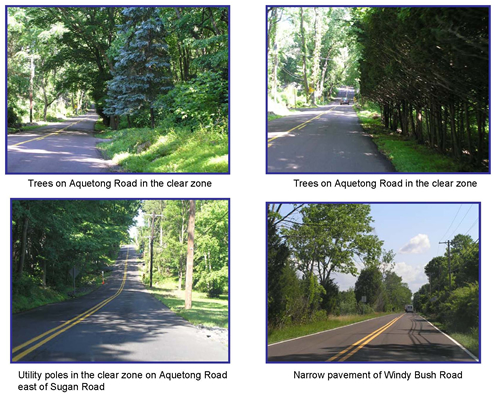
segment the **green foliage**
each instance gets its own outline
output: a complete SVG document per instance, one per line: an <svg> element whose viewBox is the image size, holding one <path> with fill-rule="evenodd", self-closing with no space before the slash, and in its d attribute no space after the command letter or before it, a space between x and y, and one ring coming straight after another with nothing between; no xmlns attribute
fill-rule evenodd
<svg viewBox="0 0 500 399"><path fill-rule="evenodd" d="M165 93L171 88L170 67L170 58L166 41L166 29L160 17L159 9L152 7L129 7L122 10L124 22L117 35L125 37L118 39L122 44L115 58L115 63L112 80L108 82L108 90L107 107L103 110L108 116L121 115L133 115L143 107L150 112L151 127L155 128L154 104L158 96Z"/></svg>
<svg viewBox="0 0 500 399"><path fill-rule="evenodd" d="M374 267L369 267L362 270L357 279L354 290L356 297L357 302L361 301L363 296L366 296L366 304L371 305L377 305L382 294L383 280L382 272L378 268Z"/></svg>
<svg viewBox="0 0 500 399"><path fill-rule="evenodd" d="M373 220L369 215L371 206L362 204L310 204L301 209L302 223L294 224L288 228L283 228L283 232L286 236L297 262L297 267L303 274L313 270L325 288L333 273L338 272L355 275L357 271L355 263L355 255L359 257L368 265L377 264L382 252L381 248L383 243L376 235L372 234L373 230L370 224Z"/></svg>
<svg viewBox="0 0 500 399"><path fill-rule="evenodd" d="M229 260L228 223L228 201L216 200L218 201L198 200L196 204L195 231L195 250L193 276L193 286L197 292L206 294L207 298L218 298L229 292L228 269ZM155 237L154 273L153 282L158 287L166 281L171 281L175 278L178 282L177 290L181 290L184 283L187 248L188 201L178 201L152 200L143 202L143 211L150 214L154 213L164 216L155 222ZM145 263L149 265L150 259L149 237L151 229L145 226L140 229L137 244L140 250L144 252ZM149 283L149 273L146 273L144 282Z"/></svg>
<svg viewBox="0 0 500 399"><path fill-rule="evenodd" d="M13 248L12 265L13 304L15 309L26 309L25 302L33 299L33 303L38 305L67 298L66 293L73 285L69 272L75 265L79 272L75 282L77 288L86 288L116 257L121 244L128 241L128 229L132 224L139 205L138 201L84 200L17 200L12 202L12 244Z"/></svg>
<svg viewBox="0 0 500 399"><path fill-rule="evenodd" d="M219 124L227 118L228 114L228 84L227 79L224 79L222 72L214 72L208 71L201 73L191 80L177 85L169 94L165 100L173 114L179 120L192 125L202 125Z"/></svg>
<svg viewBox="0 0 500 399"><path fill-rule="evenodd" d="M97 273L114 259L121 243L128 241L128 231L139 205L137 201L112 201L58 200L24 200L12 202L13 272L13 287L24 280L24 275L29 275L31 282L38 281L39 286L44 278L48 287L63 288L71 284L71 278L68 272L76 264L81 273L77 277L77 284L84 281L85 277Z"/></svg>
<svg viewBox="0 0 500 399"><path fill-rule="evenodd" d="M478 241L474 242L470 236L460 234L452 238L450 248L451 280L450 282L450 271L448 267L448 255L434 258L426 265L425 272L429 279L430 283L423 286L414 294L413 303L417 310L442 323L445 329L451 333L456 332L468 334L474 329L478 329L479 321L479 250Z"/></svg>
<svg viewBox="0 0 500 399"><path fill-rule="evenodd" d="M349 21L349 12L347 8L333 7L329 8L317 7L268 7L268 81L269 99L278 103L293 107L299 107L328 102L337 95L337 87L342 83L356 86L359 75L358 71L357 52L353 38L348 35ZM309 95L308 88L314 89L314 95Z"/></svg>
<svg viewBox="0 0 500 399"><path fill-rule="evenodd" d="M449 326L453 326L454 331L466 331L472 327L479 325L479 288L478 282L473 283L468 283L464 287L458 288L452 292L447 301L440 306L440 316L444 323Z"/></svg>
<svg viewBox="0 0 500 399"><path fill-rule="evenodd" d="M472 164L476 168L487 168L488 164L489 62L489 11L487 7L375 7L362 10L355 8L351 10L353 21L352 33L356 35L359 54L360 88L362 96L381 105L383 124L395 133L444 154L448 154L461 162Z"/></svg>

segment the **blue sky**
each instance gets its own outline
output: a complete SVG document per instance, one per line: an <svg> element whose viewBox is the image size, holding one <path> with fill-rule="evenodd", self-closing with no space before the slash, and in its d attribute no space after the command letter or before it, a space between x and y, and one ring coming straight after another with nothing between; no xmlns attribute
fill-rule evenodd
<svg viewBox="0 0 500 399"><path fill-rule="evenodd" d="M469 234L475 241L479 236L479 204L473 204L447 203L445 204L371 204L371 215L374 220L372 225L375 229L375 233L384 243L384 248L388 250L392 249L396 254L395 260L396 264L394 271L403 278L413 293L428 281L424 272L424 267L433 257L443 255L446 245L439 245L440 241L451 239L458 234ZM341 274L335 274L335 280L342 291L354 286L357 277ZM280 213L284 215L292 209L292 205L285 204L281 209ZM294 220L299 221L300 217L295 216Z"/></svg>

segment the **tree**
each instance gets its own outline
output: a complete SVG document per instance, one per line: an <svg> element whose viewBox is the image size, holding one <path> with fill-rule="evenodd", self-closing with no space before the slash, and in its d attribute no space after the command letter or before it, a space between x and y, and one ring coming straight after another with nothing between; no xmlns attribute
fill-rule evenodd
<svg viewBox="0 0 500 399"><path fill-rule="evenodd" d="M419 7L383 8L373 8L351 9L354 22L352 31L357 37L359 55L360 87L363 98L379 104L385 126L400 133L404 137L451 155L460 160L479 165L485 165L488 124L489 94L489 11L487 7Z"/></svg>
<svg viewBox="0 0 500 399"><path fill-rule="evenodd" d="M370 206L361 204L309 204L308 206L301 208L302 222L284 231L291 245L298 269L304 273L308 271L314 272L318 277L321 284L325 287L332 278L334 273L347 273L355 275L357 270L355 257L362 261L367 265L378 265L378 260L381 255L383 241L373 234L373 227L371 227Z"/></svg>
<svg viewBox="0 0 500 399"><path fill-rule="evenodd" d="M361 271L355 284L354 290L356 297L356 301L359 303L364 295L366 298L366 303L371 305L375 305L379 304L380 300L383 290L383 279L381 271L376 267L372 266L366 268ZM382 310L379 305L377 310Z"/></svg>
<svg viewBox="0 0 500 399"><path fill-rule="evenodd" d="M17 273L13 273L13 296L16 302L22 303L38 294L42 296L49 294L52 290L64 292L66 287L72 284L68 271L76 265L80 272L76 281L78 285L97 275L116 258L120 245L129 242L128 229L132 226L139 207L139 201L121 200L17 200L12 202L12 266L17 269ZM39 287L47 287L51 290L44 291Z"/></svg>
<svg viewBox="0 0 500 399"><path fill-rule="evenodd" d="M411 303L412 293L407 284L402 282L402 278L394 272L390 271L385 274L383 282L384 284L384 288L387 298L387 302L385 305L385 310L403 310L405 305Z"/></svg>
<svg viewBox="0 0 500 399"><path fill-rule="evenodd" d="M108 116L121 115L132 115L143 109L149 111L151 127L155 128L155 102L158 95L167 93L171 88L170 58L166 41L167 34L158 8L148 7L129 7L122 11L125 21L120 30L119 34L122 38L123 44L115 58L116 62L112 80L108 84L108 97L105 112Z"/></svg>
<svg viewBox="0 0 500 399"><path fill-rule="evenodd" d="M194 238L195 226L195 217L196 203L194 200L190 200L189 217L187 235L188 233L188 243L186 263L186 278L185 301L185 309L189 310L192 306L192 296L193 274L194 248L195 246Z"/></svg>
<svg viewBox="0 0 500 399"><path fill-rule="evenodd" d="M267 306L268 322L272 325L280 324L285 308L284 291L286 287L285 283L286 281L283 276L287 267L287 263L290 252L287 246L279 235L276 227L273 221L273 216L269 213L270 209L268 209L267 234L267 291L268 289ZM292 281L294 280L295 272L292 272Z"/></svg>

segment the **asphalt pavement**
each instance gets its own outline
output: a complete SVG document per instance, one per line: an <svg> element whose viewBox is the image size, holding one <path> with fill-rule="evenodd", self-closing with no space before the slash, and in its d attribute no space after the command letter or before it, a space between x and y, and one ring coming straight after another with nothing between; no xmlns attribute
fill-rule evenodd
<svg viewBox="0 0 500 399"><path fill-rule="evenodd" d="M87 295L70 301L48 305L26 312L12 316L11 336L12 346L12 361L17 362L228 362L228 348L217 336L208 334L206 330L197 328L171 311L146 291L141 281L139 266L140 261L132 247L123 247L120 252L115 271L99 289Z"/></svg>
<svg viewBox="0 0 500 399"><path fill-rule="evenodd" d="M85 115L69 118L63 122L54 123L29 131L7 135L8 148L7 159L7 173L31 173L35 174L48 173L60 173L87 174L111 172L112 162L103 158L96 145L100 141L93 136L95 122L99 119L95 112L90 112Z"/></svg>
<svg viewBox="0 0 500 399"><path fill-rule="evenodd" d="M407 314L393 314L373 319L344 327L274 344L268 345L268 362L274 362L476 362L475 358L447 336L433 326L418 314L409 313Z"/></svg>
<svg viewBox="0 0 500 399"><path fill-rule="evenodd" d="M268 122L267 172L272 173L390 173L395 172L393 165L377 148L371 138L363 131L352 105L341 105L337 102L329 105L316 108L300 109L294 114Z"/></svg>

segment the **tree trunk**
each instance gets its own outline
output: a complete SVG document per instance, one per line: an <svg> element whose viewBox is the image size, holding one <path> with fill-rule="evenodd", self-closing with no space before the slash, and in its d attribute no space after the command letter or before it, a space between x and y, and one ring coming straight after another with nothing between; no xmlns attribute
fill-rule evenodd
<svg viewBox="0 0 500 399"><path fill-rule="evenodd" d="M29 106L30 112L29 110L30 116L30 123L34 122L33 121L33 95L34 75L35 70L34 61L34 57L32 53L30 60L30 71L29 92Z"/></svg>
<svg viewBox="0 0 500 399"><path fill-rule="evenodd" d="M303 23L303 9L304 8L300 7L300 27L302 46L302 50L303 70L304 90L306 98L306 101L309 102L309 89L307 77L306 53L305 36L305 35Z"/></svg>
<svg viewBox="0 0 500 399"><path fill-rule="evenodd" d="M18 267L18 274L21 276L24 270L24 266L26 254L27 240L27 233L29 224L29 220L28 215L24 216L23 224L23 228L21 244L21 248L20 259Z"/></svg>
<svg viewBox="0 0 500 399"><path fill-rule="evenodd" d="M192 289L193 275L194 253L194 240L195 218L195 208L196 204L195 200L190 200L189 217L187 235L188 233L188 244L186 262L186 275L185 298L185 310L191 309L192 305Z"/></svg>
<svg viewBox="0 0 500 399"><path fill-rule="evenodd" d="M150 112L151 124L151 128L155 129L155 119L154 108L152 107L150 107Z"/></svg>

